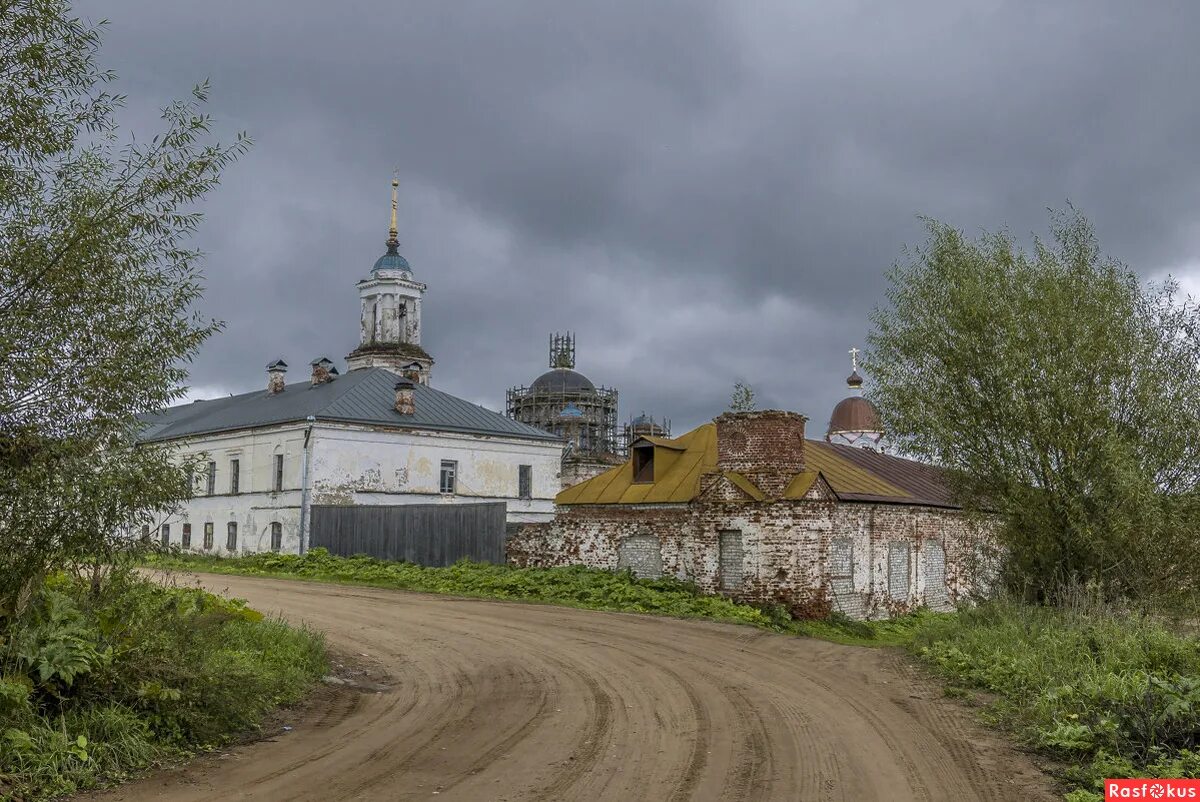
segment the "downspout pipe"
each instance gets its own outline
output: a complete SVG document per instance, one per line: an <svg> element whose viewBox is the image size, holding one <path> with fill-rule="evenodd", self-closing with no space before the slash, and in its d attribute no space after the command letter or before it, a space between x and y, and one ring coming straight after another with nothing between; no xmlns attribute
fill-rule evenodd
<svg viewBox="0 0 1200 802"><path fill-rule="evenodd" d="M311 457L310 453L311 437L316 418L310 415L306 418L307 424L305 431L302 458L301 475L302 492L300 518L300 538L299 551L301 555L306 554L309 548L310 506L310 467Z"/></svg>

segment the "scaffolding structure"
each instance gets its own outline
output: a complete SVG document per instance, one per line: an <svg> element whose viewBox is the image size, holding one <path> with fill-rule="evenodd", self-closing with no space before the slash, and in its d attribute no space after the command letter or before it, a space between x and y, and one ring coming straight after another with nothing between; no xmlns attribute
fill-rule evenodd
<svg viewBox="0 0 1200 802"><path fill-rule="evenodd" d="M618 431L618 391L614 388L593 385L586 377L575 371L575 336L569 332L550 336L549 370L530 385L511 387L506 393L506 413L508 417L562 437L567 443L563 460L593 457L608 460L625 455L625 431Z"/></svg>

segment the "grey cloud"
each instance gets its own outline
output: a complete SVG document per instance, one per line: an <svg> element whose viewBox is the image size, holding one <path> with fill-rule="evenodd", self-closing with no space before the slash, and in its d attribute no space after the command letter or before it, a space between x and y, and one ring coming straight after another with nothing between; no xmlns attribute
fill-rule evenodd
<svg viewBox="0 0 1200 802"><path fill-rule="evenodd" d="M258 143L208 203L200 244L209 253L207 312L228 322L193 366L195 385L238 390L264 382L262 366L279 354L300 366L319 353L340 359L354 344L357 309L353 285L383 248L389 172L400 169L403 251L427 284L426 333L440 387L498 408L506 386L529 381L544 368L546 335L553 330L578 330L580 367L596 381L621 388L623 416L647 409L689 427L724 409L734 380L751 381L764 403L802 410L819 430L844 389L848 347L865 339L868 311L882 299L884 270L923 234L916 214L926 213L973 231L1008 224L1016 233L1045 230L1045 208L1071 200L1096 221L1105 249L1149 275L1195 262L1199 109L1191 97L1200 72L1191 41L1200 20L1195 4L1036 3L554 3L237 2L105 4L88 0L78 10L112 20L101 59L121 74L133 124L144 125L151 109L211 75L214 111L226 132L245 127Z"/></svg>

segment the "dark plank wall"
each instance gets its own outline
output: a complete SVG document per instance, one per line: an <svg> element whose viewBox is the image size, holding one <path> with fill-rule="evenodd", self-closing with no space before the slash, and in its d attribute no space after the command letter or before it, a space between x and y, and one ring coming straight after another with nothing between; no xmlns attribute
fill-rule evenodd
<svg viewBox="0 0 1200 802"><path fill-rule="evenodd" d="M503 502L473 504L459 504L352 506L314 505L311 509L311 547L325 547L331 554L342 556L364 554L384 559L403 560L427 566L445 567L464 557L477 561L501 564L505 562L506 506Z"/></svg>

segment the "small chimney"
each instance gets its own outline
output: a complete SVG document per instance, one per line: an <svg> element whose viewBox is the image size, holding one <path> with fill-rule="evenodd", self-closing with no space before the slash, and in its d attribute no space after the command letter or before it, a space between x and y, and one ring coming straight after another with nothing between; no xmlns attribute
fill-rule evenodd
<svg viewBox="0 0 1200 802"><path fill-rule="evenodd" d="M405 379L401 379L395 383L395 394L394 407L395 411L403 415L411 415L415 414L415 385L411 380Z"/></svg>
<svg viewBox="0 0 1200 802"><path fill-rule="evenodd" d="M287 365L282 359L278 359L267 366L268 376L268 382L267 389L269 395L273 395L283 392L285 388L285 376L287 369Z"/></svg>
<svg viewBox="0 0 1200 802"><path fill-rule="evenodd" d="M313 360L310 364L312 365L311 384L314 386L330 382L338 375L337 370L332 361L324 357Z"/></svg>
<svg viewBox="0 0 1200 802"><path fill-rule="evenodd" d="M746 412L728 412L716 417L718 457L718 468L723 471L733 471L744 475L770 496L780 496L793 476L805 469L805 417L797 413L777 410Z"/></svg>

